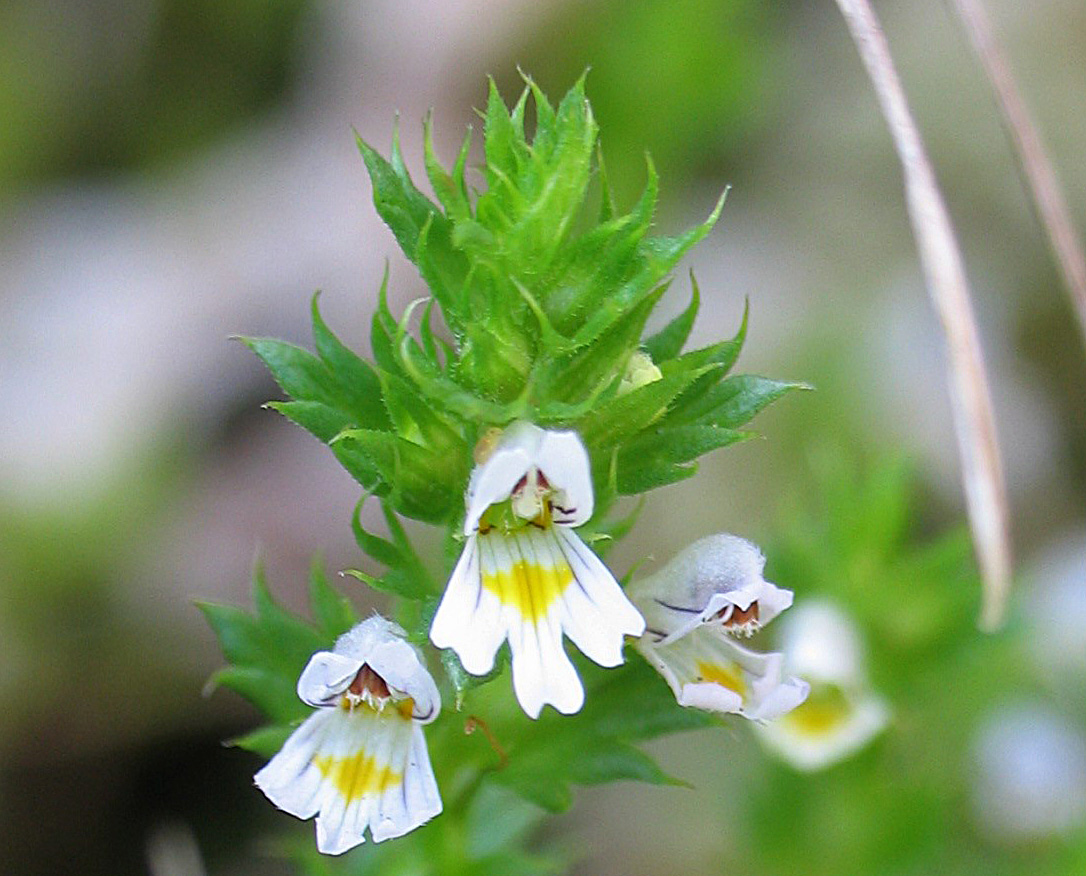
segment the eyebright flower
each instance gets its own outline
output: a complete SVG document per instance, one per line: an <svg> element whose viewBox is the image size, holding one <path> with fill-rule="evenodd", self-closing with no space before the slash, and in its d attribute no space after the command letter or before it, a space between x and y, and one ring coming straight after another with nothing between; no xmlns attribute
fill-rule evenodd
<svg viewBox="0 0 1086 876"><path fill-rule="evenodd" d="M442 807L421 726L434 720L440 710L440 696L433 680L398 626L376 615L359 624L338 639L333 650L314 653L298 680L298 696L317 710L289 738L282 749L255 777L255 782L277 807L304 820L316 815L317 848L321 853L340 854L363 842L366 828L375 842L401 836L441 813Z"/></svg>
<svg viewBox="0 0 1086 876"><path fill-rule="evenodd" d="M760 735L771 749L800 770L817 770L839 762L863 747L887 725L890 712L884 700L871 691L865 678L859 634L850 619L833 604L816 600L796 608L783 625L781 639L788 668L806 679L811 685L810 697L801 706L771 725L760 728Z"/></svg>
<svg viewBox="0 0 1086 876"><path fill-rule="evenodd" d="M636 645L646 659L663 675L681 705L740 715L758 721L773 719L797 707L808 694L808 684L797 678L783 678L783 655L779 653L758 653L737 643L735 636L748 636L792 604L792 594L763 579L764 557L752 543L733 535L720 534L703 538L684 549L658 572L631 585L629 594L646 618L647 630Z"/></svg>
<svg viewBox="0 0 1086 876"><path fill-rule="evenodd" d="M640 636L645 623L606 566L586 546L572 529L592 517L593 497L588 456L576 432L547 431L522 420L481 441L466 497L465 545L434 618L429 637L438 648L453 648L467 672L480 676L492 670L496 652L507 638L510 644L514 691L524 711L534 719L548 702L564 714L576 713L584 703L582 683L563 648L563 632L588 657L606 668L621 664L624 635Z"/></svg>

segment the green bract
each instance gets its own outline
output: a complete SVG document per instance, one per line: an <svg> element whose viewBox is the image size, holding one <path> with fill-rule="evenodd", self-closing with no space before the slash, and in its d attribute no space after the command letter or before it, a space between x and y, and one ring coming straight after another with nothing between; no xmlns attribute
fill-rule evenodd
<svg viewBox="0 0 1086 876"><path fill-rule="evenodd" d="M484 192L476 193L465 181L470 131L450 172L434 154L429 119L425 127L426 171L436 202L415 187L394 136L389 160L360 139L359 145L372 181L376 208L428 285L432 296L396 318L388 308L385 277L372 323L372 365L345 348L323 322L313 299L315 354L273 339L246 339L291 399L270 405L323 440L358 482L404 516L435 523L453 523L463 511L463 494L472 466L472 448L486 430L523 417L545 428L573 429L581 434L592 461L597 509L604 512L615 495L638 493L691 476L698 456L745 437L738 429L768 403L798 385L752 377L726 377L742 346L746 318L734 339L683 354L700 302L696 283L689 306L659 333L645 338L645 324L667 288L667 276L685 252L713 228L724 198L704 223L677 237L650 237L658 181L650 162L644 193L629 214L615 212L598 148L597 129L581 80L554 108L531 80L511 111L491 84L484 120ZM636 351L646 352L659 371L659 379L621 384ZM529 139L524 121L530 98L534 102L535 132ZM435 327L435 304L448 334ZM587 196L594 185L599 191L599 207Z"/></svg>

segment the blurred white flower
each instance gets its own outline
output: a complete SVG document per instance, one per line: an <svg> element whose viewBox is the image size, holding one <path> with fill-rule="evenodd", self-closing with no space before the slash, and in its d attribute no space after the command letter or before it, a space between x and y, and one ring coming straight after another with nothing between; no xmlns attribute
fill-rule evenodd
<svg viewBox="0 0 1086 876"><path fill-rule="evenodd" d="M1023 608L1026 621L1034 630L1026 639L1032 656L1043 678L1058 685L1069 683L1078 687L1078 691L1086 690L1086 532L1080 530L1071 532L1047 546L1030 560L1025 576L1030 586Z"/></svg>
<svg viewBox="0 0 1086 876"><path fill-rule="evenodd" d="M858 751L885 728L890 714L886 702L869 688L864 670L862 648L856 626L839 608L825 601L813 601L795 608L782 624L781 638L787 668L810 683L810 693L805 703L776 722L759 728L760 736L770 749L799 769L816 770L831 766Z"/></svg>
<svg viewBox="0 0 1086 876"><path fill-rule="evenodd" d="M999 709L986 720L977 733L973 747L977 770L972 795L972 809L979 828L995 842L1012 842L1065 833L1086 824L1086 736L1071 722L1042 705L1021 703Z"/></svg>
<svg viewBox="0 0 1086 876"><path fill-rule="evenodd" d="M421 726L434 720L440 710L440 697L433 680L399 626L375 615L339 638L333 650L314 653L298 681L298 696L317 710L289 738L281 751L255 776L255 782L277 807L304 820L316 815L317 848L323 853L340 854L363 842L366 828L375 842L404 835L441 812L442 807Z"/></svg>
<svg viewBox="0 0 1086 876"><path fill-rule="evenodd" d="M785 714L803 702L809 688L803 680L782 677L783 659L780 653L759 654L736 643L734 635L748 635L792 604L792 594L763 579L764 558L755 545L737 536L720 534L704 538L687 547L655 574L630 585L630 596L646 618L646 632L636 645L644 656L664 677L681 705L742 715L753 720L768 720Z"/></svg>
<svg viewBox="0 0 1086 876"><path fill-rule="evenodd" d="M520 420L492 440L483 440L466 496L467 512L463 532L468 537L431 626L430 638L437 647L454 649L466 671L479 676L492 670L497 650L507 638L510 644L514 691L524 711L534 719L548 702L562 713L575 713L585 700L581 682L562 645L563 633L588 657L605 668L620 665L625 635L641 635L645 623L606 566L585 545L573 530L592 516L593 494L587 453L575 432L547 431Z"/></svg>

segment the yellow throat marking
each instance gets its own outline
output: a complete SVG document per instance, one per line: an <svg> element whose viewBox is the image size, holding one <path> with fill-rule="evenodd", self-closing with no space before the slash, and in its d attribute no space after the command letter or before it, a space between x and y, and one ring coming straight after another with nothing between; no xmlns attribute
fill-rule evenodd
<svg viewBox="0 0 1086 876"><path fill-rule="evenodd" d="M740 671L736 668L698 661L697 666L698 675L702 681L715 683L745 699L747 694L747 685Z"/></svg>
<svg viewBox="0 0 1086 876"><path fill-rule="evenodd" d="M361 750L355 754L342 759L329 756L318 756L313 758L313 764L336 788L348 803L352 803L371 793L380 793L398 786L402 780L402 774L388 766L379 766L374 758Z"/></svg>
<svg viewBox="0 0 1086 876"><path fill-rule="evenodd" d="M551 606L574 580L573 573L564 559L559 559L559 566L543 565L524 559L518 559L510 566L481 564L482 587L496 595L502 604L514 606L524 619L536 624L546 616ZM518 535L501 535L493 534L482 537L507 539L514 543Z"/></svg>

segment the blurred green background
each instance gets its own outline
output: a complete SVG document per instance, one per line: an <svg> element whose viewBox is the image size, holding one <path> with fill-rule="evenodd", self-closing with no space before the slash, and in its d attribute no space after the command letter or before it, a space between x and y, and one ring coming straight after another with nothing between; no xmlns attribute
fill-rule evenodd
<svg viewBox="0 0 1086 876"><path fill-rule="evenodd" d="M332 571L358 564L348 524L359 490L318 443L259 406L277 390L230 334L271 334L306 343L309 294L320 287L326 320L360 350L386 259L394 309L424 292L375 214L351 127L382 148L398 111L407 161L421 179L421 118L432 105L439 153L450 160L492 74L508 98L521 88L518 66L556 97L585 69L615 190L627 205L642 185L646 150L661 171L662 233L700 222L726 184L733 186L720 225L689 259L704 296L692 343L732 335L749 298L751 325L740 370L809 381L818 391L787 398L755 423L765 437L713 455L697 478L650 496L639 527L613 556L616 569L659 564L696 537L727 529L766 546L769 577L804 599L828 595L853 614L867 643L870 678L895 712L889 729L853 760L804 776L768 756L741 722L657 744L654 754L695 789L622 786L589 792L540 839L570 848L579 874L1086 873L1086 355L981 74L945 3L877 4L966 251L1004 445L1020 576L1008 628L992 638L976 633L977 584L966 539L940 337L916 263L892 147L834 4L708 0L597 2L146 0L0 2L0 787L0 873L276 874L289 872L265 840L284 823L249 782L255 759L218 743L256 720L234 695L200 696L221 657L192 600L246 603L250 568L258 552L284 601L301 610L310 555L319 550ZM1050 148L1079 227L1085 227L1086 7L1074 0L987 3ZM689 290L681 275L670 294L677 313Z"/></svg>

